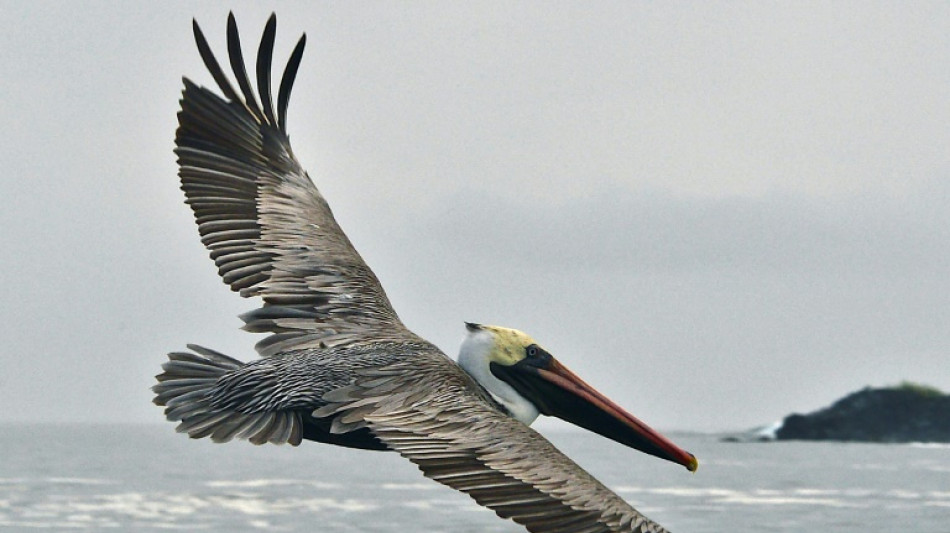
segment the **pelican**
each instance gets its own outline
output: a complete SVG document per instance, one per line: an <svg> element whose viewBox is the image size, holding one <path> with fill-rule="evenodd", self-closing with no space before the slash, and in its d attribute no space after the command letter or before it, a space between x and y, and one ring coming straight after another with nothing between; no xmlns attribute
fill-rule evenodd
<svg viewBox="0 0 950 533"><path fill-rule="evenodd" d="M223 98L185 78L176 142L181 187L195 216L201 238L225 283L243 297L261 297L263 305L241 316L246 331L270 334L255 346L260 358L247 363L197 345L169 354L153 389L155 402L182 433L219 442L243 438L255 444L299 444L305 440L370 450L393 450L417 465L426 477L470 495L476 502L534 532L665 532L567 457L529 426L540 414L555 416L641 451L696 470L698 460L585 383L527 334L511 328L469 323L456 362L402 324L378 280L336 222L327 203L294 156L287 132L287 106L307 37L303 35L292 52L280 82L275 110L270 78L276 23L273 13L266 24L256 58L256 95L245 69L237 27L232 13L226 23L229 59L238 90L219 65L196 21L192 24L197 47Z"/></svg>

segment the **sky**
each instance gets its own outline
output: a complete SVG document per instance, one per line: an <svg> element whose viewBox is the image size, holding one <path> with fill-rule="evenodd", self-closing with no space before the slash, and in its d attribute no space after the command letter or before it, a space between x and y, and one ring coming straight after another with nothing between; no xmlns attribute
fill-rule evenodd
<svg viewBox="0 0 950 533"><path fill-rule="evenodd" d="M195 342L249 361L258 336L242 332L237 315L259 305L230 292L216 275L178 188L173 143L182 76L212 86L193 43L190 20L195 16L220 59L224 58L226 13L233 8L250 58L270 11L278 13L276 68L280 70L301 32L309 38L287 116L293 147L357 248L378 275L405 324L455 357L467 320L525 330L576 373L655 428L707 431L740 430L819 408L856 389L911 380L950 390L950 6L945 2L634 3L628 2L210 3L2 2L0 107L4 126L0 133L0 285L3 346L0 353L0 421L163 423L149 389L166 353Z"/></svg>

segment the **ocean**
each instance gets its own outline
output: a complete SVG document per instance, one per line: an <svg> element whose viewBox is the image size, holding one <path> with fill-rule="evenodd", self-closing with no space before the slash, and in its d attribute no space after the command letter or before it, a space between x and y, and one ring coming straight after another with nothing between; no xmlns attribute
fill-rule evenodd
<svg viewBox="0 0 950 533"><path fill-rule="evenodd" d="M0 531L68 530L257 532L261 531L376 532L518 532L524 529L477 506L470 498L424 478L415 467L395 454L367 452L305 442L300 447L254 446L242 441L223 444L192 440L174 432L173 425L0 425ZM749 443L721 442L718 435L672 433L670 438L699 457L700 469L693 475L680 466L649 457L587 432L549 432L545 435L567 454L644 513L676 533L833 531L838 532L896 531L950 533L950 445L897 445L791 442Z"/></svg>

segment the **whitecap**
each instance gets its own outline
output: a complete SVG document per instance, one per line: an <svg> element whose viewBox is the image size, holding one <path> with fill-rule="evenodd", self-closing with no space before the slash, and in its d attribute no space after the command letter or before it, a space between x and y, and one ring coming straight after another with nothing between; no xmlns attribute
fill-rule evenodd
<svg viewBox="0 0 950 533"><path fill-rule="evenodd" d="M731 489L714 487L706 488L701 488L681 486L673 487L651 487L622 486L614 488L617 493L646 493L688 497L721 496L733 494L737 491Z"/></svg>
<svg viewBox="0 0 950 533"><path fill-rule="evenodd" d="M657 494L692 497L709 496L717 497L735 494L735 490L723 488L704 488L682 487L664 487L662 488L652 488L647 491L653 494Z"/></svg>
<svg viewBox="0 0 950 533"><path fill-rule="evenodd" d="M714 500L714 503L752 505L778 505L782 506L789 505L819 506L836 507L858 507L855 504L834 498L815 498L799 497L784 495L757 495L737 493L736 495L731 496Z"/></svg>
<svg viewBox="0 0 950 533"><path fill-rule="evenodd" d="M950 449L950 443L930 442L912 442L907 444L908 446L916 448L933 449Z"/></svg>
<svg viewBox="0 0 950 533"><path fill-rule="evenodd" d="M923 506L934 507L945 507L950 508L950 501L935 501L929 500L923 502Z"/></svg>
<svg viewBox="0 0 950 533"><path fill-rule="evenodd" d="M278 505L295 509L305 509L312 512L321 512L329 509L347 512L363 512L375 510L378 506L368 502L352 499L345 499L341 500L326 498L313 498L309 499L296 499L278 500Z"/></svg>
<svg viewBox="0 0 950 533"><path fill-rule="evenodd" d="M440 488L440 486L434 483L384 483L379 486L386 490L430 490Z"/></svg>
<svg viewBox="0 0 950 533"><path fill-rule="evenodd" d="M898 489L887 491L887 495L894 498L903 499L919 499L921 496L920 492Z"/></svg>
<svg viewBox="0 0 950 533"><path fill-rule="evenodd" d="M433 508L433 502L426 500L415 500L411 501L408 501L401 504L404 507L415 509L424 510L428 510Z"/></svg>
<svg viewBox="0 0 950 533"><path fill-rule="evenodd" d="M30 528L43 529L72 529L87 528L87 526L68 522L52 521L9 520L0 519L0 527Z"/></svg>
<svg viewBox="0 0 950 533"><path fill-rule="evenodd" d="M191 514L198 508L204 506L200 501L191 505L183 504L180 498L170 497L149 497L140 493L122 493L120 494L101 495L82 500L75 499L59 503L45 503L34 506L32 512L47 512L55 516L69 513L76 514L113 513L141 519L153 520L166 518L169 514Z"/></svg>
<svg viewBox="0 0 950 533"><path fill-rule="evenodd" d="M777 432L783 427L784 420L779 420L770 424L755 431L755 435L762 438L773 440L777 439Z"/></svg>
<svg viewBox="0 0 950 533"><path fill-rule="evenodd" d="M796 494L806 496L832 496L841 494L841 490L835 489L804 488L794 489L793 493Z"/></svg>
<svg viewBox="0 0 950 533"><path fill-rule="evenodd" d="M55 477L45 478L45 483L56 484L85 485L103 485L116 484L116 482L111 480L92 478Z"/></svg>
<svg viewBox="0 0 950 533"><path fill-rule="evenodd" d="M319 489L327 490L340 488L340 484L329 483L317 481L290 479L253 479L251 480L220 480L208 481L204 483L206 486L214 488L259 488L275 486L284 486L303 485Z"/></svg>

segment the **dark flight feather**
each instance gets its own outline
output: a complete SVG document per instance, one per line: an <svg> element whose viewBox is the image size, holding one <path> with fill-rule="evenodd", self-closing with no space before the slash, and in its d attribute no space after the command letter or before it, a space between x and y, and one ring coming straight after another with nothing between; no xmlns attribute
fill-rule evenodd
<svg viewBox="0 0 950 533"><path fill-rule="evenodd" d="M262 123L266 121L251 87L250 82L245 67L238 29L236 23L233 13L229 13L227 28L227 40L230 63L237 82L244 96L245 103L248 109L255 118Z"/></svg>
<svg viewBox="0 0 950 533"><path fill-rule="evenodd" d="M279 89L278 98L278 124L281 131L286 134L286 117L289 100L292 88L303 53L306 43L306 34L302 34L290 57L283 73Z"/></svg>
<svg viewBox="0 0 950 533"><path fill-rule="evenodd" d="M277 122L274 112L271 90L271 71L276 29L276 15L272 13L266 24L258 50L256 69L256 73L258 89L264 114L269 123L276 126Z"/></svg>

